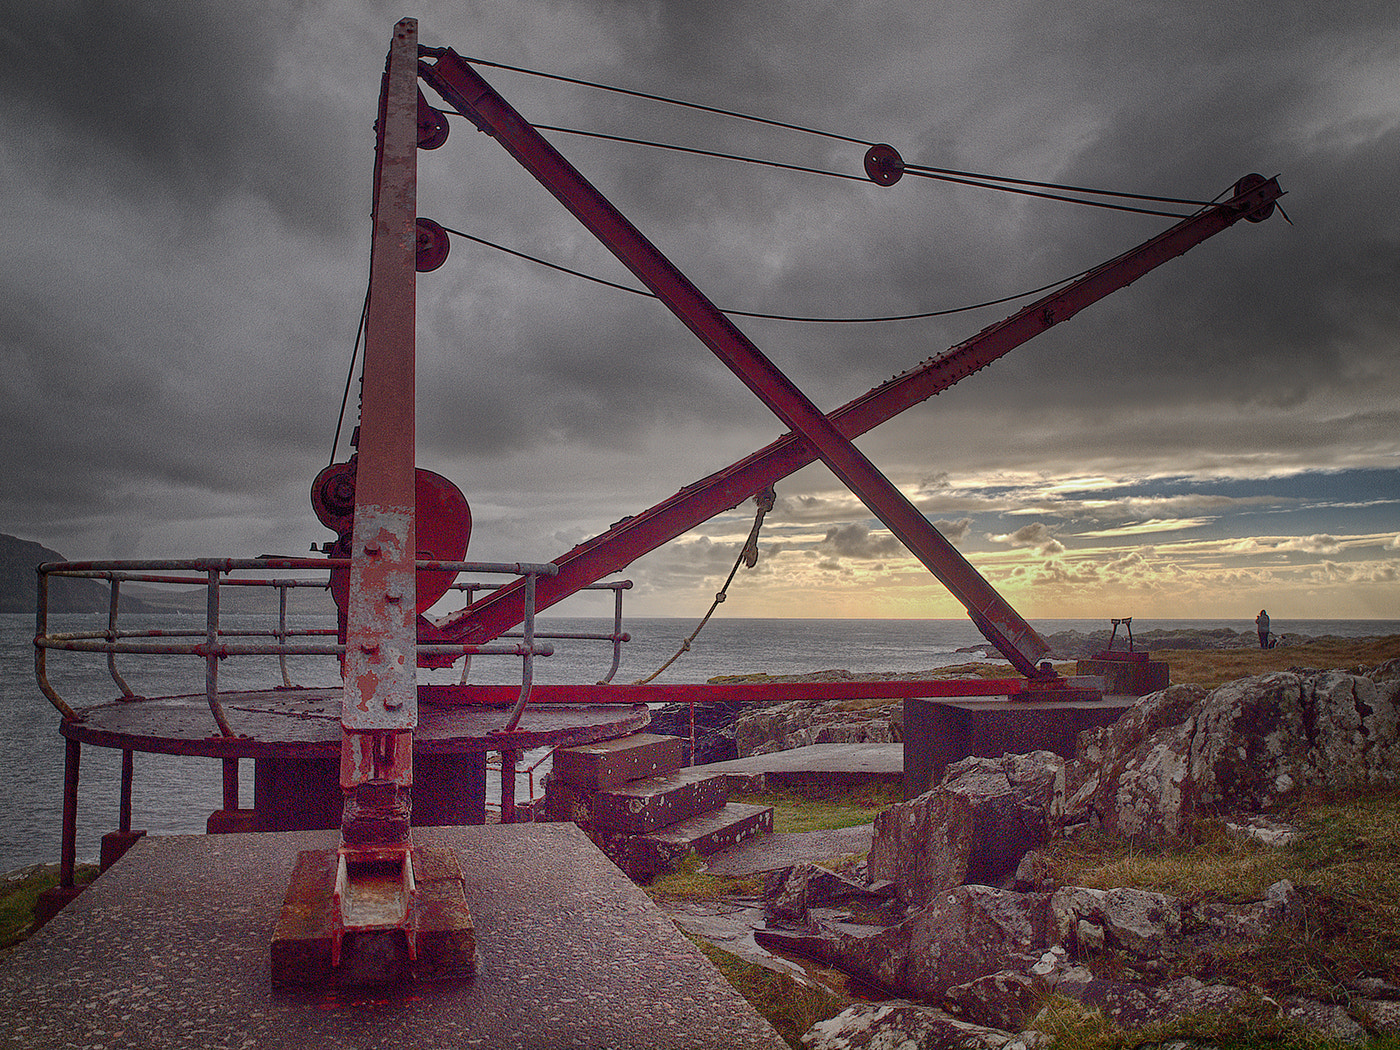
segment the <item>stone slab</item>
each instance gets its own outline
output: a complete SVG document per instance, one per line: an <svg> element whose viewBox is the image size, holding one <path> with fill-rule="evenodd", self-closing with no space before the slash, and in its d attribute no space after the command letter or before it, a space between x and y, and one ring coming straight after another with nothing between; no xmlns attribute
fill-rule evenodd
<svg viewBox="0 0 1400 1050"><path fill-rule="evenodd" d="M595 827L601 831L644 835L725 805L729 796L728 780L723 776L709 775L700 767L648 778L600 791L594 796L592 818Z"/></svg>
<svg viewBox="0 0 1400 1050"><path fill-rule="evenodd" d="M733 846L750 838L773 832L773 812L771 807L730 802L716 809L646 835L619 837L620 855L618 859L621 867L635 878L645 878L669 870L693 851L703 857Z"/></svg>
<svg viewBox="0 0 1400 1050"><path fill-rule="evenodd" d="M873 839L874 824L864 824L848 828L807 832L776 833L755 837L706 858L702 871L718 876L737 877L778 870L803 862L819 862L842 856L869 852Z"/></svg>
<svg viewBox="0 0 1400 1050"><path fill-rule="evenodd" d="M553 757L552 774L578 789L597 791L640 779L672 772L682 767L682 741L676 737L643 733L634 733L625 737L557 749Z"/></svg>
<svg viewBox="0 0 1400 1050"><path fill-rule="evenodd" d="M448 846L458 854L476 930L478 970L472 978L416 983L394 994L284 993L270 987L269 945L296 857L300 851L334 849L338 833L319 831L145 838L32 938L0 956L0 1049L139 1046L153 1050L338 1047L547 1048L758 1048L780 1050L786 1045L667 918L571 824L529 824L420 829L414 839Z"/></svg>
<svg viewBox="0 0 1400 1050"><path fill-rule="evenodd" d="M907 800L928 791L939 782L947 766L969 756L997 758L1006 753L1019 754L1045 749L1068 759L1074 755L1077 736L1082 730L1112 723L1136 703L1137 697L1107 694L1100 700L1033 701L992 698L932 700L907 699L904 708L904 795Z"/></svg>
<svg viewBox="0 0 1400 1050"><path fill-rule="evenodd" d="M729 778L731 789L737 791L762 791L771 787L800 786L811 784L855 786L866 783L901 783L903 778L905 755L903 744L863 743L823 743L694 767L711 774L722 774Z"/></svg>

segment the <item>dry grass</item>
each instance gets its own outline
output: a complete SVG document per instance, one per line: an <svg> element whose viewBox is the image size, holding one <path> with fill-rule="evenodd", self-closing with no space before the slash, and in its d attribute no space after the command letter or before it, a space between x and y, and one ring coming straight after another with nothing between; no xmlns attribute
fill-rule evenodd
<svg viewBox="0 0 1400 1050"><path fill-rule="evenodd" d="M1372 666L1400 657L1400 634L1378 638L1364 639L1328 637L1303 645L1278 647L1270 650L1251 648L1209 650L1163 650L1150 652L1151 659L1168 662L1172 684L1193 683L1212 689L1241 677L1300 668L1356 670L1360 666ZM938 669L938 678L1004 678L1017 676L1009 664L979 662ZM1055 663L1056 671L1066 675L1075 675L1074 662Z"/></svg>
<svg viewBox="0 0 1400 1050"><path fill-rule="evenodd" d="M1292 846L1276 849L1231 841L1214 821L1198 826L1195 841L1184 845L1147 847L1095 836L1055 842L1045 853L1050 875L1059 883L1104 888L1126 886L1166 893L1191 901L1237 902L1260 899L1266 886L1286 878L1299 889L1299 918L1279 928L1271 940L1208 958L1182 960L1183 971L1205 979L1262 988L1275 996L1293 994L1345 1003L1345 982L1363 974L1400 982L1400 868L1393 859L1400 854L1400 790L1391 789L1356 797L1302 800L1276 816L1297 826L1303 834Z"/></svg>
<svg viewBox="0 0 1400 1050"><path fill-rule="evenodd" d="M802 1050L801 1036L818 1022L834 1016L846 1008L850 1002L816 986L801 982L789 975L747 962L692 935L690 938L721 972L729 983L767 1019L793 1050Z"/></svg>
<svg viewBox="0 0 1400 1050"><path fill-rule="evenodd" d="M1172 683L1195 683L1207 688L1214 688L1241 677L1299 668L1334 669L1354 669L1362 665L1373 666L1400 656L1400 634L1374 639L1323 638L1309 644L1266 650L1252 649L1202 650L1166 650L1152 653L1152 659L1168 662Z"/></svg>

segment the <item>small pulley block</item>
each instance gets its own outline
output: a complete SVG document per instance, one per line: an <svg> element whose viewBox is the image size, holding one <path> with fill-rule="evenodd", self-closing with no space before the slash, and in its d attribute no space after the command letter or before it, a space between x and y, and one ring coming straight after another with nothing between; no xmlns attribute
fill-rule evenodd
<svg viewBox="0 0 1400 1050"><path fill-rule="evenodd" d="M868 177L877 184L888 187L899 181L904 171L904 163L901 156L893 146L886 144L878 144L871 147L865 154L864 165Z"/></svg>
<svg viewBox="0 0 1400 1050"><path fill-rule="evenodd" d="M436 149L445 143L448 137L450 126L445 114L431 106L427 101L421 90L418 90L417 98L418 148L425 150Z"/></svg>
<svg viewBox="0 0 1400 1050"><path fill-rule="evenodd" d="M1252 173L1243 177L1235 184L1234 191L1236 196L1249 192L1265 184L1268 180L1258 173ZM1272 200L1261 207L1245 215L1246 220L1255 223L1263 222L1273 214L1275 204Z"/></svg>
<svg viewBox="0 0 1400 1050"><path fill-rule="evenodd" d="M416 219L417 237L416 261L415 266L417 272L430 272L441 266L448 256L450 245L448 234L440 225L429 219L420 217Z"/></svg>

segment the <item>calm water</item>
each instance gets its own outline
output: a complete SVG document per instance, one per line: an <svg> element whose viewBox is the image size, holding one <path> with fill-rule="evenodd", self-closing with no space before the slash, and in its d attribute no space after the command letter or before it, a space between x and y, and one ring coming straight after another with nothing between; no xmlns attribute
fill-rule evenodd
<svg viewBox="0 0 1400 1050"><path fill-rule="evenodd" d="M970 660L956 649L984 641L968 620L868 620L714 619L684 656L658 680L664 682L701 682L716 675L751 672L792 674L839 668L853 672L920 671ZM57 858L59 852L64 746L57 730L58 716L35 685L31 615L0 615L0 800L6 820L0 826L0 871ZM202 832L209 813L221 806L221 766L212 760L136 754L132 825L159 834ZM79 803L79 858L95 857L102 834L117 827L120 752L87 746L82 751ZM616 682L629 682L648 675L672 655L694 626L694 620L637 618L624 623L633 640L625 646ZM203 662L191 657L126 657L118 666L134 691L145 696L203 692ZM120 693L107 672L105 655L49 652L50 677L60 694L78 707L115 698ZM558 641L555 655L537 662L537 681L548 683L593 682L608 672L612 648L600 642ZM220 668L220 683L231 688L273 687L282 681L275 657L227 659ZM1274 631L1354 637L1400 633L1400 621L1279 621ZM292 661L291 678L299 685L333 685L339 680L336 663L328 657ZM518 682L518 660L476 658L470 680L480 682ZM1253 620L1135 621L1134 633L1185 626L1253 632ZM605 633L612 628L610 619L542 618L539 630ZM1042 620L1033 624L1044 633L1105 629L1102 620ZM51 631L105 627L90 617L52 617ZM132 616L123 620L124 628L170 627L170 618ZM241 796L248 805L252 799L252 762L244 762ZM247 617L225 616L225 628L266 626ZM189 629L202 629L202 618L187 617ZM456 679L446 672L429 672L442 682Z"/></svg>

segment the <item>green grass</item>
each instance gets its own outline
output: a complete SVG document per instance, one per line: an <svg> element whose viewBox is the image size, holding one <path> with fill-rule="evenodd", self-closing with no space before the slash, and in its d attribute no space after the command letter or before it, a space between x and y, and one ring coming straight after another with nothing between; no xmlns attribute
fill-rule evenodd
<svg viewBox="0 0 1400 1050"><path fill-rule="evenodd" d="M734 801L772 806L774 810L774 831L779 832L804 832L839 829L871 823L877 814L902 798L902 786L894 784L871 784L836 793L826 793L789 790L757 794L749 793L732 795Z"/></svg>
<svg viewBox="0 0 1400 1050"><path fill-rule="evenodd" d="M1265 943L1232 946L1209 957L1178 959L1177 971L1207 980L1259 988L1273 996L1300 995L1337 1003L1347 1003L1346 981L1364 974L1400 983L1400 864L1400 791L1391 789L1352 797L1304 799L1276 816L1297 826L1302 834L1293 845L1276 849L1229 840L1218 822L1202 822L1190 843L1150 848L1094 836L1054 842L1044 853L1055 883L1103 888L1127 886L1167 893L1191 901L1235 902L1259 899L1266 886L1285 878L1298 888L1299 917L1279 927ZM1110 953L1094 965L1110 968L1115 964Z"/></svg>
<svg viewBox="0 0 1400 1050"><path fill-rule="evenodd" d="M59 879L56 866L49 866L38 870L21 880L0 884L0 950L8 948L26 938L32 930L35 903L43 891L57 886ZM84 864L75 868L75 881L80 884L90 883L98 874L97 866Z"/></svg>
<svg viewBox="0 0 1400 1050"><path fill-rule="evenodd" d="M726 979L778 1032L794 1050L802 1050L801 1036L816 1023L836 1015L849 1006L849 1001L818 987L801 982L791 976L748 962L701 939L686 934L720 971Z"/></svg>

